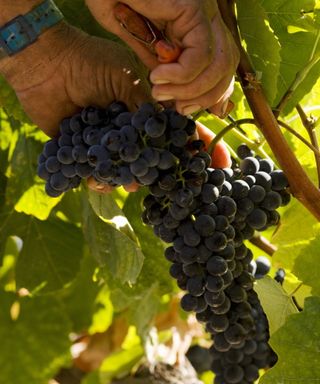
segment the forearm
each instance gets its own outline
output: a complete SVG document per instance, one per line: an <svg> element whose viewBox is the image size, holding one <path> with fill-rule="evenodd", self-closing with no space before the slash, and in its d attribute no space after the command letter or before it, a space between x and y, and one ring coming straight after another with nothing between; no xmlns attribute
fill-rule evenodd
<svg viewBox="0 0 320 384"><path fill-rule="evenodd" d="M24 14L31 10L34 6L36 6L42 2L42 0L0 0L0 27L4 25L7 22L19 15Z"/></svg>

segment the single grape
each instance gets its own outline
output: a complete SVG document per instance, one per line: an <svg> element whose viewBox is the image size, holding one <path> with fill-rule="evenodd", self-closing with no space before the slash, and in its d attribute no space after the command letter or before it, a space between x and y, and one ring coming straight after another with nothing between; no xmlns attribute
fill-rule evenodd
<svg viewBox="0 0 320 384"><path fill-rule="evenodd" d="M71 146L73 145L72 140L72 136L70 135L64 134L60 136L58 140L59 147L67 146Z"/></svg>
<svg viewBox="0 0 320 384"><path fill-rule="evenodd" d="M149 168L148 167L148 162L143 158L141 157L139 158L133 162L130 163L130 170L133 175L138 177L145 176L147 173Z"/></svg>
<svg viewBox="0 0 320 384"><path fill-rule="evenodd" d="M261 209L257 208L251 212L247 218L247 221L249 225L253 228L258 230L262 228L266 225L267 221L267 216L265 212Z"/></svg>
<svg viewBox="0 0 320 384"><path fill-rule="evenodd" d="M209 175L209 180L208 178L209 183L210 183L218 187L222 186L225 181L225 175L222 169L208 169L210 170Z"/></svg>
<svg viewBox="0 0 320 384"><path fill-rule="evenodd" d="M264 257L265 256L261 256L256 259L256 263L257 269L256 267L255 277L258 279L263 277L268 274L271 268L271 264L268 258Z"/></svg>
<svg viewBox="0 0 320 384"><path fill-rule="evenodd" d="M227 367L225 373L224 377L227 383L234 384L242 383L242 381L244 377L244 372L242 367L238 365L232 365L234 366Z"/></svg>
<svg viewBox="0 0 320 384"><path fill-rule="evenodd" d="M258 172L255 174L256 184L262 186L266 191L270 191L271 190L272 182L271 176L268 173L264 172L260 171L262 172Z"/></svg>
<svg viewBox="0 0 320 384"><path fill-rule="evenodd" d="M237 154L239 157L239 158L243 160L244 159L248 157L253 157L254 155L253 151L245 144L241 144L237 149Z"/></svg>
<svg viewBox="0 0 320 384"><path fill-rule="evenodd" d="M103 122L107 117L106 112L102 109L93 106L89 106L89 107L84 108L81 113L81 117L82 121L86 124L93 125L97 125Z"/></svg>
<svg viewBox="0 0 320 384"><path fill-rule="evenodd" d="M155 182L159 175L159 173L156 167L152 167L154 168L149 168L147 173L145 175L141 176L138 178L140 183L144 185L149 185Z"/></svg>
<svg viewBox="0 0 320 384"><path fill-rule="evenodd" d="M135 181L134 177L131 172L129 167L125 166L121 166L120 168L119 181L119 185L127 185L131 184Z"/></svg>
<svg viewBox="0 0 320 384"><path fill-rule="evenodd" d="M250 190L248 194L248 197L255 203L259 203L263 201L266 195L266 191L265 190L262 186L258 185L253 185Z"/></svg>
<svg viewBox="0 0 320 384"><path fill-rule="evenodd" d="M57 153L57 158L61 164L72 164L74 161L72 154L72 151L73 147L71 146L64 146L59 149Z"/></svg>
<svg viewBox="0 0 320 384"><path fill-rule="evenodd" d="M45 163L45 166L46 170L50 173L55 173L59 171L61 167L61 164L56 156L51 156L49 157L48 157Z"/></svg>
<svg viewBox="0 0 320 384"><path fill-rule="evenodd" d="M213 203L213 202L217 201L217 200L219 196L219 191L217 187L212 184L204 184L202 190L201 194L202 198L202 201L207 204Z"/></svg>
<svg viewBox="0 0 320 384"><path fill-rule="evenodd" d="M146 147L148 148L143 149L141 155L141 157L147 161L149 167L156 167L159 165L160 157L160 152L155 149L150 147ZM171 165L167 168L163 168L166 169L167 169L171 167ZM162 169L160 166L159 169Z"/></svg>
<svg viewBox="0 0 320 384"><path fill-rule="evenodd" d="M72 136L73 132L70 127L70 118L64 118L60 123L59 128L61 135L68 135Z"/></svg>
<svg viewBox="0 0 320 384"><path fill-rule="evenodd" d="M45 163L45 162L47 158L42 152L38 157L38 164L40 164Z"/></svg>
<svg viewBox="0 0 320 384"><path fill-rule="evenodd" d="M241 199L247 197L248 194L250 189L249 185L244 181L242 180L237 180L233 182L232 183L232 197L235 199Z"/></svg>
<svg viewBox="0 0 320 384"><path fill-rule="evenodd" d="M37 173L40 178L44 180L48 180L50 176L50 174L47 169L45 163L40 163L38 166Z"/></svg>
<svg viewBox="0 0 320 384"><path fill-rule="evenodd" d="M106 147L109 151L116 152L118 152L122 143L121 139L121 135L120 131L115 130L111 130L103 136L101 140L101 144Z"/></svg>
<svg viewBox="0 0 320 384"><path fill-rule="evenodd" d="M138 131L131 125L125 125L120 129L121 137L122 142L126 142L135 143L138 141L138 136L139 138Z"/></svg>
<svg viewBox="0 0 320 384"><path fill-rule="evenodd" d="M216 231L213 235L210 236L205 238L205 244L208 249L214 252L219 252L223 250L226 247L227 243L227 239L224 233Z"/></svg>
<svg viewBox="0 0 320 384"><path fill-rule="evenodd" d="M77 132L72 135L72 145L74 146L79 145L83 145L84 143L82 132L82 131L78 132Z"/></svg>
<svg viewBox="0 0 320 384"><path fill-rule="evenodd" d="M222 352L227 352L231 347L230 343L227 342L223 333L218 333L214 338L214 346L217 351Z"/></svg>
<svg viewBox="0 0 320 384"><path fill-rule="evenodd" d="M50 139L45 145L43 151L44 156L48 158L48 157L52 156L56 156L57 153L59 149L58 141L55 139Z"/></svg>
<svg viewBox="0 0 320 384"><path fill-rule="evenodd" d="M190 264L184 264L183 266L183 270L185 274L189 277L193 277L198 275L202 275L202 270L201 266L197 263L194 263Z"/></svg>
<svg viewBox="0 0 320 384"><path fill-rule="evenodd" d="M175 189L177 185L176 177L174 175L170 174L166 174L162 176L161 176L158 183L159 187L163 190L167 191L171 191Z"/></svg>
<svg viewBox="0 0 320 384"><path fill-rule="evenodd" d="M179 254L179 255L181 262L188 264L195 263L197 260L197 248L188 246L183 246Z"/></svg>
<svg viewBox="0 0 320 384"><path fill-rule="evenodd" d="M260 171L262 171L270 174L274 169L274 164L272 160L270 159L260 159L259 162L260 167Z"/></svg>
<svg viewBox="0 0 320 384"><path fill-rule="evenodd" d="M214 233L216 228L216 224L214 219L211 216L207 215L201 215L196 218L194 225L195 229L200 235L205 237L212 236Z"/></svg>
<svg viewBox="0 0 320 384"><path fill-rule="evenodd" d="M83 128L83 123L80 114L75 114L77 115L72 116L69 123L70 129L71 129L73 133L81 132Z"/></svg>
<svg viewBox="0 0 320 384"><path fill-rule="evenodd" d="M76 176L75 166L72 164L62 164L61 167L61 172L64 176L68 178L72 178Z"/></svg>
<svg viewBox="0 0 320 384"><path fill-rule="evenodd" d="M88 150L86 146L82 145L76 145L72 150L72 155L75 162L80 163L86 163L88 159L87 154Z"/></svg>
<svg viewBox="0 0 320 384"><path fill-rule="evenodd" d="M183 296L180 303L183 310L187 312L193 311L196 309L197 305L197 298L189 294L187 294Z"/></svg>
<svg viewBox="0 0 320 384"><path fill-rule="evenodd" d="M140 154L140 149L138 145L134 143L129 142L125 142L127 143L122 144L119 149L119 155L122 160L126 162L131 163L138 159Z"/></svg>
<svg viewBox="0 0 320 384"><path fill-rule="evenodd" d="M222 196L222 197L218 199L217 203L216 203L218 208L219 214L229 217L234 216L237 210L237 205L233 199L231 197L227 196Z"/></svg>
<svg viewBox="0 0 320 384"><path fill-rule="evenodd" d="M54 190L62 192L66 190L69 185L69 178L65 177L61 172L56 172L58 173L54 173L50 178L50 185Z"/></svg>
<svg viewBox="0 0 320 384"><path fill-rule="evenodd" d="M161 136L165 133L166 130L167 118L165 114L160 112L149 118L146 122L144 127L147 134L149 136L152 138L157 138Z"/></svg>
<svg viewBox="0 0 320 384"><path fill-rule="evenodd" d="M272 189L276 191L280 191L283 190L289 186L287 178L282 170L276 170L272 172L271 173L272 185Z"/></svg>
<svg viewBox="0 0 320 384"><path fill-rule="evenodd" d="M226 261L221 257L217 256L212 256L208 261L206 265L206 268L209 273L214 276L221 276L226 273L228 269Z"/></svg>
<svg viewBox="0 0 320 384"><path fill-rule="evenodd" d="M77 163L75 166L76 173L79 177L84 178L90 177L93 173L93 168L89 165L85 163Z"/></svg>
<svg viewBox="0 0 320 384"><path fill-rule="evenodd" d="M100 163L108 160L109 159L109 155L107 151L104 146L100 145L94 145L90 147L87 152L87 159L89 163L92 167L94 167Z"/></svg>
<svg viewBox="0 0 320 384"><path fill-rule="evenodd" d="M198 174L204 171L206 167L205 161L202 159L197 157L193 157L189 162L188 167L189 172L190 171Z"/></svg>
<svg viewBox="0 0 320 384"><path fill-rule="evenodd" d="M279 269L278 269L275 275L274 279L281 284L283 284L283 283L285 279L285 270L281 268Z"/></svg>
<svg viewBox="0 0 320 384"><path fill-rule="evenodd" d="M225 293L222 291L215 293L208 291L207 290L204 294L204 298L206 302L209 306L214 308L217 307L218 307L224 303L226 299Z"/></svg>
<svg viewBox="0 0 320 384"><path fill-rule="evenodd" d="M183 130L175 130L170 132L170 139L172 144L178 147L183 147L187 144L188 140L188 134Z"/></svg>
<svg viewBox="0 0 320 384"><path fill-rule="evenodd" d="M208 275L206 279L206 289L211 292L216 293L220 292L222 290L224 286L224 282L221 276L212 276Z"/></svg>
<svg viewBox="0 0 320 384"><path fill-rule="evenodd" d="M102 138L104 134L108 132L109 130L107 127L99 129L89 127L89 130L88 130L85 135L85 131L84 130L83 137L84 141L88 146L99 145Z"/></svg>
<svg viewBox="0 0 320 384"><path fill-rule="evenodd" d="M133 116L134 115L130 112L126 111L124 112L122 112L115 117L112 121L116 126L120 128L126 125L130 125L131 124L131 120Z"/></svg>
<svg viewBox="0 0 320 384"><path fill-rule="evenodd" d="M112 118L113 118L122 113L128 111L128 109L124 102L117 101L116 102L112 102L107 108L106 110L108 115Z"/></svg>
<svg viewBox="0 0 320 384"><path fill-rule="evenodd" d="M196 276L188 278L187 283L187 289L190 294L197 297L202 295L204 292L205 291L203 278L200 276Z"/></svg>
<svg viewBox="0 0 320 384"><path fill-rule="evenodd" d="M51 198L56 198L60 196L63 192L62 191L58 191L52 188L52 187L49 180L48 180L45 186L45 190L48 196L53 197Z"/></svg>
<svg viewBox="0 0 320 384"><path fill-rule="evenodd" d="M256 158L252 157L246 157L245 159L241 161L240 166L240 168L244 175L255 175L259 170L259 162Z"/></svg>

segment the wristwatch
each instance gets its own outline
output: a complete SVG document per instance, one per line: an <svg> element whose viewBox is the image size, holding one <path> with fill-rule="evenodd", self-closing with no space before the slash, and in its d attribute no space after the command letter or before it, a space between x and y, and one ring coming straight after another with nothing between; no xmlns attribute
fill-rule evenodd
<svg viewBox="0 0 320 384"><path fill-rule="evenodd" d="M2 59L15 54L23 50L36 41L41 34L51 27L55 25L63 19L63 16L61 12L57 7L52 0L45 0L45 1L31 10L31 11L24 15L20 15L11 20L2 27L0 27L0 59Z"/></svg>

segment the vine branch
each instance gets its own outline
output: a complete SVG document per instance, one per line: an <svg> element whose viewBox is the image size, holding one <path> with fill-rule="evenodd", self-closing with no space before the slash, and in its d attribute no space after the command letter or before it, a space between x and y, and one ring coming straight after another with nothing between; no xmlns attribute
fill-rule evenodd
<svg viewBox="0 0 320 384"><path fill-rule="evenodd" d="M280 120L277 120L278 124L282 127L284 128L299 139L302 142L312 150L315 154L316 158L320 157L320 154L319 147L314 145L310 143L303 137L291 127L286 123Z"/></svg>
<svg viewBox="0 0 320 384"><path fill-rule="evenodd" d="M271 256L277 251L277 247L271 243L270 242L269 240L262 236L258 234L254 235L250 240L250 242L254 245L259 248L263 251L270 256Z"/></svg>
<svg viewBox="0 0 320 384"><path fill-rule="evenodd" d="M318 184L320 187L320 160L319 145L315 129L316 121L317 123L316 119L307 116L304 110L300 104L299 103L296 107L297 111L299 115L303 125L306 129L308 133L310 140L312 144L318 151L317 154L315 151L315 158L317 169L318 180Z"/></svg>
<svg viewBox="0 0 320 384"><path fill-rule="evenodd" d="M320 222L320 192L308 177L304 170L291 150L282 133L270 106L267 101L262 89L261 85L256 79L253 69L246 52L242 46L238 30L233 1L219 0L219 4L222 16L226 24L232 33L236 43L240 52L240 61L237 72L240 79L243 90L258 126L262 132L279 163L287 175L292 193Z"/></svg>
<svg viewBox="0 0 320 384"><path fill-rule="evenodd" d="M208 148L208 153L212 154L216 144L230 131L235 128L239 125L246 124L254 124L254 120L249 118L245 119L243 119L235 121L231 123L220 131L211 142Z"/></svg>

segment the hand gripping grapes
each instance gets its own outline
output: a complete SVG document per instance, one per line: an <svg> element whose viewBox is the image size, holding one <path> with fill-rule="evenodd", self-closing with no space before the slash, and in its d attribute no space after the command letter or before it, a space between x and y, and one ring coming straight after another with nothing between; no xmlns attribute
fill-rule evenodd
<svg viewBox="0 0 320 384"><path fill-rule="evenodd" d="M209 109L217 115L223 117L228 109L228 100L233 90L233 78L239 59L239 54L231 35L224 24L220 15L216 0L166 0L162 1L128 0L122 2L153 22L159 29L164 31L169 40L180 47L183 52L176 63L159 64L156 56L151 53L149 47L139 41L120 26L115 14L114 10L118 3L118 0L86 0L89 7L96 19L106 28L116 34L130 45L151 71L150 78L153 85L152 96L159 101L175 100L178 112L186 115L202 109Z"/></svg>

